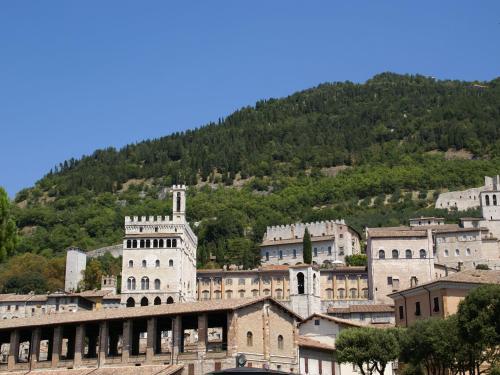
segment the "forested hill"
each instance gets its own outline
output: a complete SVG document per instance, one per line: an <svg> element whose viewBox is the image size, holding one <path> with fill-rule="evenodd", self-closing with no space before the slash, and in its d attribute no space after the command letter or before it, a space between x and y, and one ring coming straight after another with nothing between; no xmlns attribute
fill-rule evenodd
<svg viewBox="0 0 500 375"><path fill-rule="evenodd" d="M251 267L255 261L255 248L266 226L291 222L344 217L361 232L365 226L397 224L416 214L448 214L432 210L432 201L440 189L480 185L484 175L500 173L500 79L484 82L443 81L427 77L382 73L362 84L348 82L323 84L281 99L263 100L201 128L114 149L99 150L79 160L72 159L60 164L32 187L19 192L16 198L15 218L23 236L17 251L37 253L49 257L60 254L70 244L88 249L119 242L122 236L123 215L167 214L170 209L170 200L163 200L165 187L180 182L189 184L188 216L191 222L200 222L196 229L200 238L200 263L206 264L208 253L216 254L218 263L239 262ZM445 158L444 151L461 150L456 155L469 160ZM450 214L448 220L456 220L456 215Z"/></svg>

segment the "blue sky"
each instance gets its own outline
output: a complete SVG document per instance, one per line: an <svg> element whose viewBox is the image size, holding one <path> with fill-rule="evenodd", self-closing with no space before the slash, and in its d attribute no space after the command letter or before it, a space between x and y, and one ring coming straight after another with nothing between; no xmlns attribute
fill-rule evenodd
<svg viewBox="0 0 500 375"><path fill-rule="evenodd" d="M129 1L36 1L2 0L0 5L0 183L12 197L21 188L31 186L56 164L72 157L78 157L107 146L121 147L126 144L200 126L262 98L279 97L328 81L364 81L379 72L418 73L444 79L487 80L500 76L500 1L292 1Z"/></svg>

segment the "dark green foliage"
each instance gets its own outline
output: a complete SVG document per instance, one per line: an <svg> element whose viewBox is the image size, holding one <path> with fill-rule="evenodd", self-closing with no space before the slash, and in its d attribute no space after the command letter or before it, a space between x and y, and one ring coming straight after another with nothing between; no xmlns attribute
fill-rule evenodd
<svg viewBox="0 0 500 375"><path fill-rule="evenodd" d="M490 269L488 265L486 264L477 264L476 267L477 270L488 270Z"/></svg>
<svg viewBox="0 0 500 375"><path fill-rule="evenodd" d="M29 273L25 275L13 276L6 280L3 289L2 293L14 293L27 294L33 292L40 294L46 293L48 289L47 285L46 280L41 274L35 274Z"/></svg>
<svg viewBox="0 0 500 375"><path fill-rule="evenodd" d="M364 254L352 254L354 255L349 255L345 256L345 261L348 266L367 266L367 256Z"/></svg>
<svg viewBox="0 0 500 375"><path fill-rule="evenodd" d="M0 189L0 262L4 260L9 256L13 254L16 248L18 242L17 231L16 225L11 215L11 204L5 191L1 186Z"/></svg>
<svg viewBox="0 0 500 375"><path fill-rule="evenodd" d="M307 228L305 228L303 239L303 262L306 264L312 264L312 244L309 232Z"/></svg>

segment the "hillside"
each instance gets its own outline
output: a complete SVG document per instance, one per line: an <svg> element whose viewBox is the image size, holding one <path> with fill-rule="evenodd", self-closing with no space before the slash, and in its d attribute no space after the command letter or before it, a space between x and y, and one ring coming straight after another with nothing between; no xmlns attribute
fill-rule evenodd
<svg viewBox="0 0 500 375"><path fill-rule="evenodd" d="M500 79L484 82L438 81L431 78L383 73L360 85L348 82L323 84L282 99L263 100L201 128L127 146L119 150L111 148L97 151L79 160L71 159L57 166L31 188L19 192L16 198L15 218L23 236L17 252L37 253L47 257L59 256L67 246L74 245L89 249L121 241L124 215L163 215L170 211L170 201L162 199L170 184L181 182L189 185L188 218L194 223L200 239L199 264L205 266L209 252L217 256L218 264L236 262L249 267L256 263L256 248L266 226L301 221L343 218L361 232L365 226L394 225L404 222L411 216L433 214L446 216L449 221L457 220L457 214L433 210L432 202L439 190L479 186L484 176L500 172Z"/></svg>

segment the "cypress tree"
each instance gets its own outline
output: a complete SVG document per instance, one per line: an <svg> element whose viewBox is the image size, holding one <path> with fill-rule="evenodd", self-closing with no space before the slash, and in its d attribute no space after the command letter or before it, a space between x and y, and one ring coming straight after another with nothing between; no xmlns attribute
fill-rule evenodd
<svg viewBox="0 0 500 375"><path fill-rule="evenodd" d="M303 262L306 264L312 264L312 245L310 235L308 229L306 228L304 233L303 242Z"/></svg>

